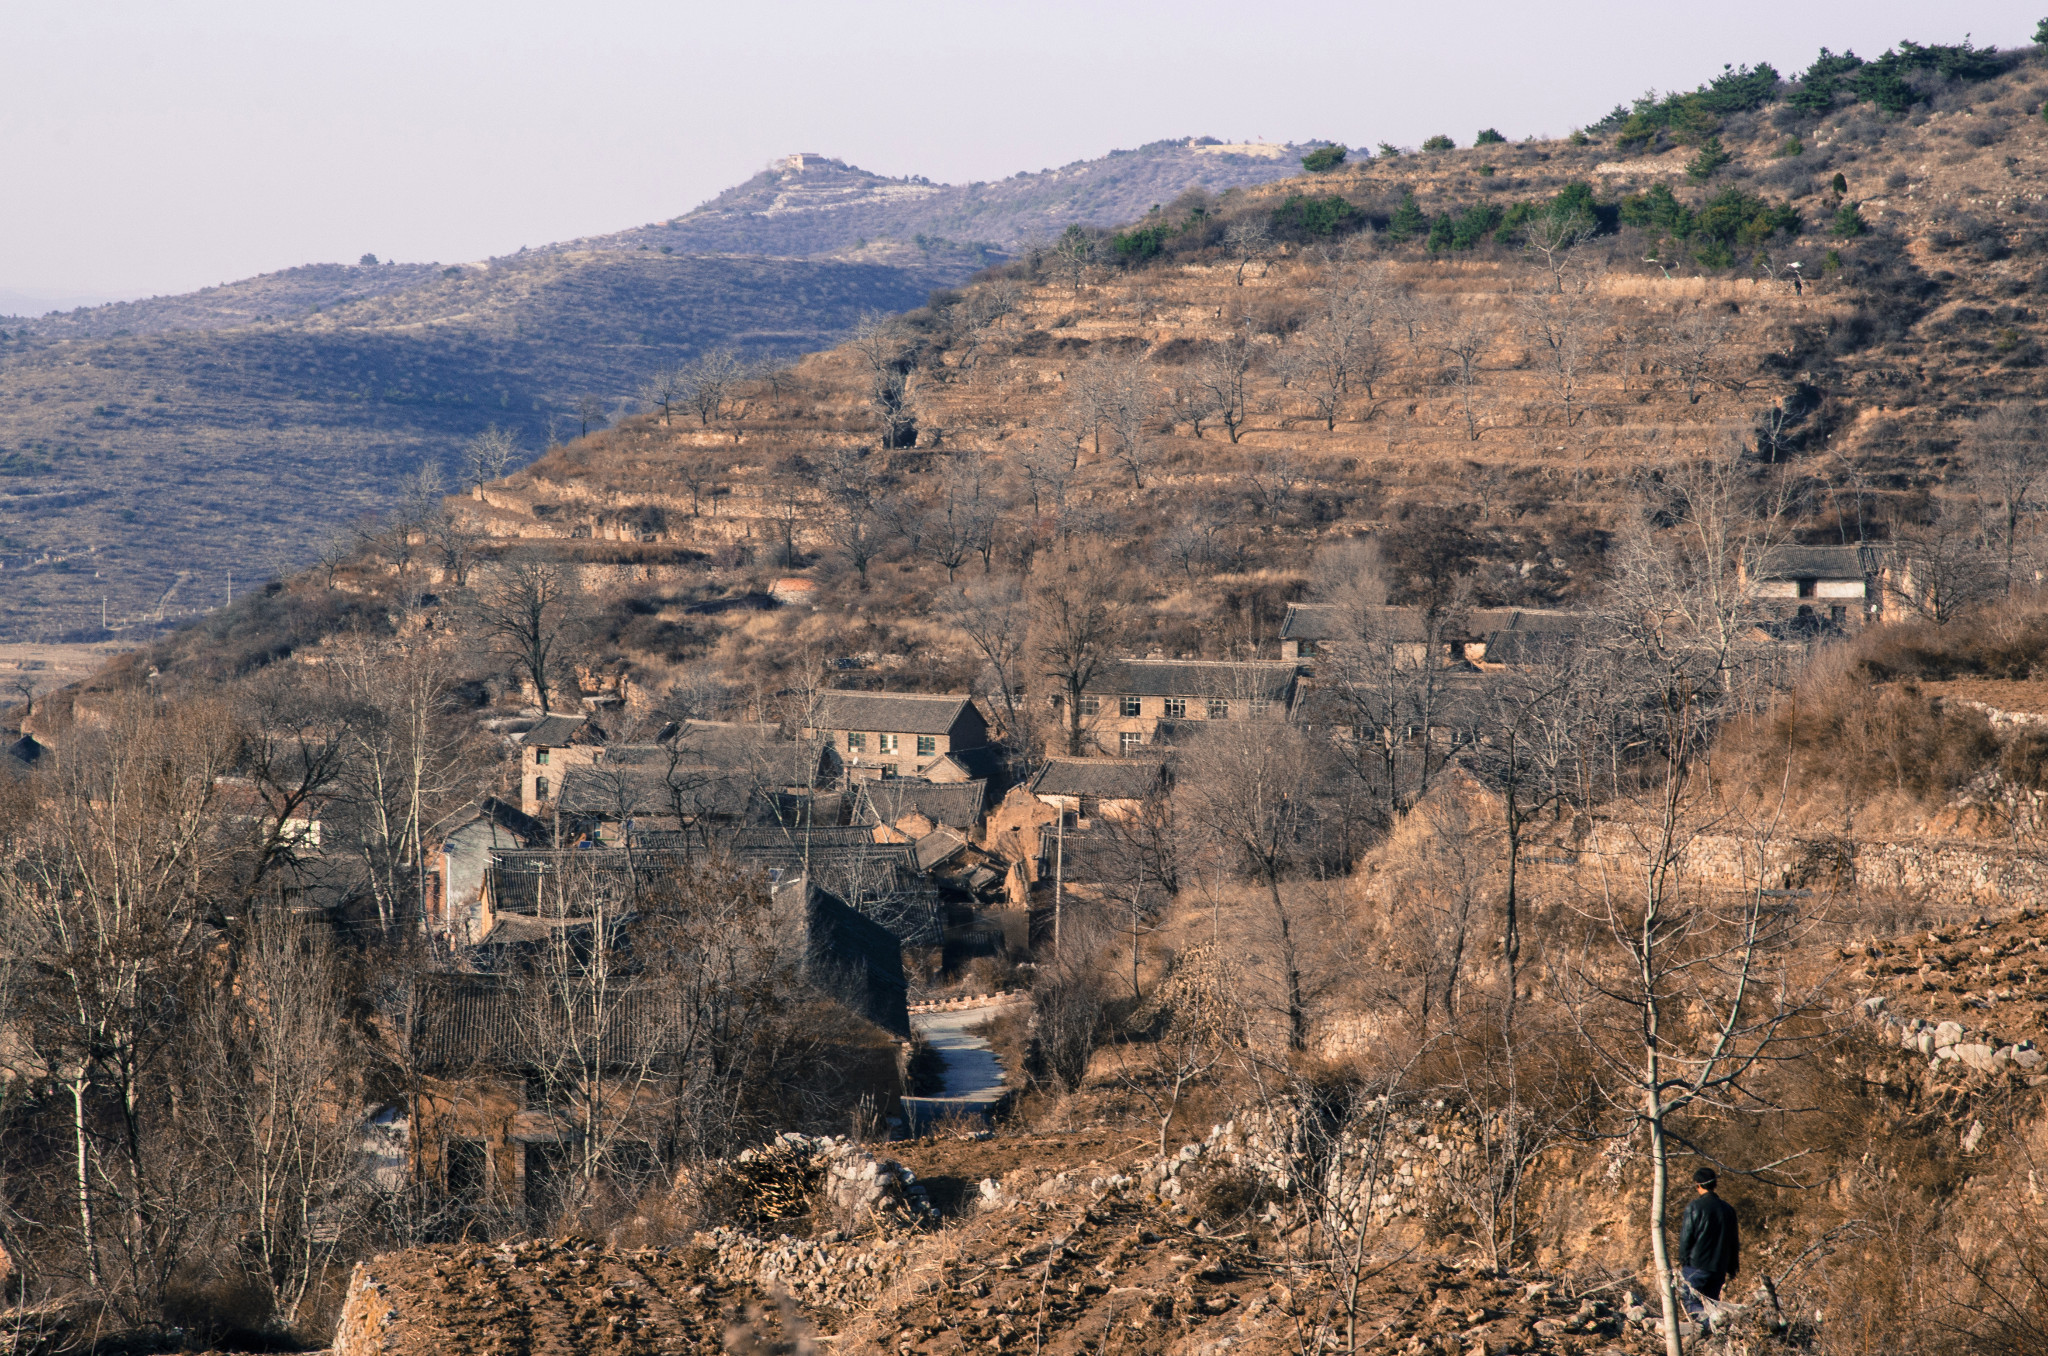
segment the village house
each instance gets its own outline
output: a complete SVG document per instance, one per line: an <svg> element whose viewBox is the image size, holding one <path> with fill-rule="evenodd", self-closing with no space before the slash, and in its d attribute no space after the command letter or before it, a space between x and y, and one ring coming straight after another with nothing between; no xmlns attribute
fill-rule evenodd
<svg viewBox="0 0 2048 1356"><path fill-rule="evenodd" d="M591 725L587 717L554 715L544 717L517 739L520 746L520 810L529 816L542 817L559 794L563 776L570 767L590 765L601 756L605 740L603 731Z"/></svg>
<svg viewBox="0 0 2048 1356"><path fill-rule="evenodd" d="M980 827L987 783L981 780L943 783L908 777L861 782L853 803L852 823L872 828L877 842L914 842L940 828L949 829L970 840Z"/></svg>
<svg viewBox="0 0 2048 1356"><path fill-rule="evenodd" d="M923 775L956 754L985 748L988 743L988 724L968 694L877 693L832 691L821 695L807 736L822 736L838 757L848 782L877 778Z"/></svg>
<svg viewBox="0 0 2048 1356"><path fill-rule="evenodd" d="M1362 613L1334 604L1290 603L1280 631L1280 653L1282 660L1307 662L1326 655L1331 644L1359 640L1369 627L1377 643L1395 645L1400 662L1420 664L1428 652L1427 633L1420 609L1388 606L1365 609Z"/></svg>
<svg viewBox="0 0 2048 1356"><path fill-rule="evenodd" d="M1862 544L1809 546L1788 545L1773 548L1763 554L1751 575L1745 570L1744 584L1751 587L1758 602L1779 620L1802 620L1841 627L1864 624L1878 612L1878 598L1872 583L1879 572L1875 549Z"/></svg>
<svg viewBox="0 0 2048 1356"><path fill-rule="evenodd" d="M1293 699L1298 668L1293 662L1154 660L1125 661L1105 666L1086 686L1081 697L1081 723L1086 739L1102 752L1128 757L1156 741L1176 723L1286 719Z"/></svg>
<svg viewBox="0 0 2048 1356"><path fill-rule="evenodd" d="M1029 785L1030 795L1066 816L1068 827L1083 828L1099 817L1126 819L1142 814L1147 803L1167 790L1165 764L1155 759L1051 758Z"/></svg>
<svg viewBox="0 0 2048 1356"><path fill-rule="evenodd" d="M487 797L453 817L453 826L443 835L437 851L430 853L423 908L428 935L449 946L462 947L481 941L489 929L485 885L495 850L544 847L549 839L546 825L496 797Z"/></svg>
<svg viewBox="0 0 2048 1356"><path fill-rule="evenodd" d="M1483 668L1524 667L1554 663L1568 653L1584 633L1588 618L1582 613L1560 610L1502 608L1472 610L1465 619L1466 638L1459 644L1464 660Z"/></svg>

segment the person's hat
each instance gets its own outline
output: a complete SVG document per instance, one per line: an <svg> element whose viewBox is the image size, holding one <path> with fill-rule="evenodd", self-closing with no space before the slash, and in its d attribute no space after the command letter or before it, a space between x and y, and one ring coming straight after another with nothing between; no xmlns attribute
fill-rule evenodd
<svg viewBox="0 0 2048 1356"><path fill-rule="evenodd" d="M1709 1167L1702 1167L1693 1173L1693 1181L1700 1186L1711 1187L1717 1183L1717 1175L1715 1170Z"/></svg>

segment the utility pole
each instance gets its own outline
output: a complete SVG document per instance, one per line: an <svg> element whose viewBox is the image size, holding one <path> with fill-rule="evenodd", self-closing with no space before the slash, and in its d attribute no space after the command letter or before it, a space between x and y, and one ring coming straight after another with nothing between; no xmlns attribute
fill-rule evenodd
<svg viewBox="0 0 2048 1356"><path fill-rule="evenodd" d="M1063 849L1066 812L1063 807L1060 812L1056 834L1055 913L1055 954L1060 952L1062 898L1063 892Z"/></svg>
<svg viewBox="0 0 2048 1356"><path fill-rule="evenodd" d="M232 606L232 569L226 570L226 605Z"/></svg>

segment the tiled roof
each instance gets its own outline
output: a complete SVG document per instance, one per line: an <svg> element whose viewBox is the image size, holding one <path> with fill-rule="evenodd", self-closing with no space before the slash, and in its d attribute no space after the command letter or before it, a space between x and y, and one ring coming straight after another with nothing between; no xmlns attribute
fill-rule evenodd
<svg viewBox="0 0 2048 1356"><path fill-rule="evenodd" d="M677 815L691 819L702 817L733 818L746 814L762 787L752 771L638 766L619 767L608 765L565 767L557 802L564 814L615 817L626 816Z"/></svg>
<svg viewBox="0 0 2048 1356"><path fill-rule="evenodd" d="M1052 758L1038 774L1031 787L1034 796L1090 797L1107 800L1141 800L1163 787L1163 764L1154 760L1093 758Z"/></svg>
<svg viewBox="0 0 2048 1356"><path fill-rule="evenodd" d="M1421 615L1417 609L1391 606L1365 609L1361 615L1346 615L1350 610L1334 604L1290 604L1280 634L1281 639L1318 641L1346 639L1369 623L1386 639L1418 643L1425 639Z"/></svg>
<svg viewBox="0 0 2048 1356"><path fill-rule="evenodd" d="M1758 577L1775 579L1788 578L1864 579L1869 565L1863 546L1850 545L1780 546L1767 551L1758 566Z"/></svg>
<svg viewBox="0 0 2048 1356"><path fill-rule="evenodd" d="M979 780L954 783L937 783L915 778L900 778L863 782L852 813L855 824L894 824L913 812L933 822L959 829L971 829L981 816L987 783Z"/></svg>
<svg viewBox="0 0 2048 1356"><path fill-rule="evenodd" d="M929 694L829 692L821 695L814 729L868 731L939 735L949 733L972 703L969 694Z"/></svg>
<svg viewBox="0 0 2048 1356"><path fill-rule="evenodd" d="M527 746L540 747L567 747L580 735L584 733L588 723L587 718L580 716L549 715L540 720L521 737L521 742Z"/></svg>
<svg viewBox="0 0 2048 1356"><path fill-rule="evenodd" d="M1294 662L1136 660L1107 665L1088 685L1088 692L1099 695L1172 696L1260 699L1284 703L1288 700L1298 671Z"/></svg>

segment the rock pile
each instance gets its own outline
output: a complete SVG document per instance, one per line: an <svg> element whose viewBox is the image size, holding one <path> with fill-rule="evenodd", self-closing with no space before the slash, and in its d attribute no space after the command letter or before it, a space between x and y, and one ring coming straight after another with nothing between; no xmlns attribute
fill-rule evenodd
<svg viewBox="0 0 2048 1356"><path fill-rule="evenodd" d="M678 1192L712 1197L744 1219L771 1225L815 1217L844 1234L915 1228L936 1219L936 1211L915 1174L893 1159L879 1158L845 1136L808 1136L789 1131L769 1144L678 1178Z"/></svg>

